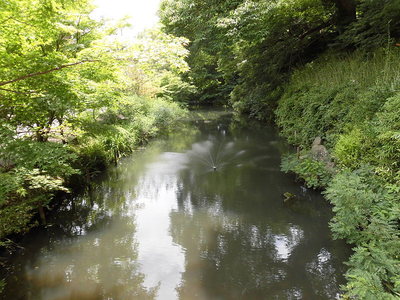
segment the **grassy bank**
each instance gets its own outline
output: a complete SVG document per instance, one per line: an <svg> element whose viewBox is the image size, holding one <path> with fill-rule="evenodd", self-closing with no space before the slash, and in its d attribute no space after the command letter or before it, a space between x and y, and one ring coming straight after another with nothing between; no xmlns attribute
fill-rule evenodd
<svg viewBox="0 0 400 300"><path fill-rule="evenodd" d="M185 111L176 104L160 99L150 99L133 96L119 101L117 105L100 113L89 111L84 112L75 122L63 128L64 133L61 137L57 132L50 133L47 142L40 142L32 140L30 136L24 136L16 137L11 131L3 130L2 137L4 142L1 152L0 187L0 246L7 246L7 237L13 234L25 232L39 223L34 216L39 215L42 223L45 222L46 208L59 192L69 193L76 183L87 184L97 174L122 157L129 154L149 139L159 134L164 133L173 128L178 120L184 115Z"/></svg>
<svg viewBox="0 0 400 300"><path fill-rule="evenodd" d="M360 52L347 55L325 55L295 72L286 88L276 110L277 122L288 141L299 147L299 154L285 158L282 165L285 170L295 172L312 187L325 189L325 196L333 204L335 215L330 224L335 237L345 239L354 246L354 252L348 263L350 268L346 275L348 280L345 299L398 299L400 295L400 70L397 65L400 60L400 48L390 47L367 54ZM324 145L329 152L333 167L327 167L324 162L313 160L310 150L315 137L321 137Z"/></svg>

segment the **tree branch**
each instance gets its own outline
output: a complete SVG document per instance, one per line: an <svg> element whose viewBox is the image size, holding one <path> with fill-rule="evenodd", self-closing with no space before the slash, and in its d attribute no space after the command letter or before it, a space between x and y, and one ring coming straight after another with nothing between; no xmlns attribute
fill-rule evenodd
<svg viewBox="0 0 400 300"><path fill-rule="evenodd" d="M26 95L31 94L35 92L22 92L9 89L1 88L0 89L0 90L14 93L19 94L20 94Z"/></svg>
<svg viewBox="0 0 400 300"><path fill-rule="evenodd" d="M307 36L315 32L319 31L328 27L332 25L331 21L330 21L323 23L320 25L310 29L302 34L297 38L302 39L303 39Z"/></svg>
<svg viewBox="0 0 400 300"><path fill-rule="evenodd" d="M0 86L2 86L19 81L29 78L37 76L46 74L63 69L69 67L85 63L90 62L99 62L99 60L85 60L77 62L63 65L44 71L38 72L37 72L25 75L22 76L11 80L0 82Z"/></svg>

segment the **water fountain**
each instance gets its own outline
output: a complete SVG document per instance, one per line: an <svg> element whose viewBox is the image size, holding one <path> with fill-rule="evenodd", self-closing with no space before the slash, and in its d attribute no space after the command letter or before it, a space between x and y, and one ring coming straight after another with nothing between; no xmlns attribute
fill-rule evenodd
<svg viewBox="0 0 400 300"><path fill-rule="evenodd" d="M188 156L190 162L199 163L204 166L208 169L214 171L220 170L225 166L233 162L241 156L245 152L244 150L236 152L234 149L234 142L217 141L216 139L212 139L201 142L192 145L192 149L186 152Z"/></svg>

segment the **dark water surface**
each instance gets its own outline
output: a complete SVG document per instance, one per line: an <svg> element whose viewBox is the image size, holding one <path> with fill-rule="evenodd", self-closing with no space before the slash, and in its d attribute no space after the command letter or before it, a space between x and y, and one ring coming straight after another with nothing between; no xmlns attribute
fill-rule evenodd
<svg viewBox="0 0 400 300"><path fill-rule="evenodd" d="M320 194L306 189L294 182L293 177L280 172L280 159L287 146L278 138L275 130L256 123L236 120L228 113L210 111L193 113L192 121L182 123L178 131L168 138L156 140L145 149L124 160L96 183L91 191L68 201L48 228L35 230L24 238L23 247L3 270L7 277L4 299L60 300L71 299L259 299L335 299L340 291L339 285L344 283L343 274L346 270L343 264L349 256L349 248L342 241L333 241L327 224L331 216L330 208ZM299 196L298 200L288 204L283 203L283 192L290 192Z"/></svg>

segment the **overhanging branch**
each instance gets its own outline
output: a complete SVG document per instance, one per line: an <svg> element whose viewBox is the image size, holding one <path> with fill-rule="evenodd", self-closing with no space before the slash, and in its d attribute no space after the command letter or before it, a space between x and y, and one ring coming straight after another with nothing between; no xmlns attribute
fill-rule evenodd
<svg viewBox="0 0 400 300"><path fill-rule="evenodd" d="M17 94L21 94L25 95L30 93L28 93L22 92L9 89L1 88L0 87L0 91L5 91Z"/></svg>
<svg viewBox="0 0 400 300"><path fill-rule="evenodd" d="M318 26L315 27L308 30L302 34L298 37L301 40L305 38L305 37L311 34L326 28L332 25L333 24L329 21L324 23L323 23Z"/></svg>
<svg viewBox="0 0 400 300"><path fill-rule="evenodd" d="M56 71L66 68L85 63L90 62L99 62L99 60L84 60L78 62L62 65L51 69L39 72L37 72L25 75L22 76L11 80L0 82L0 86L2 86L19 81L29 78L33 77L50 73Z"/></svg>

